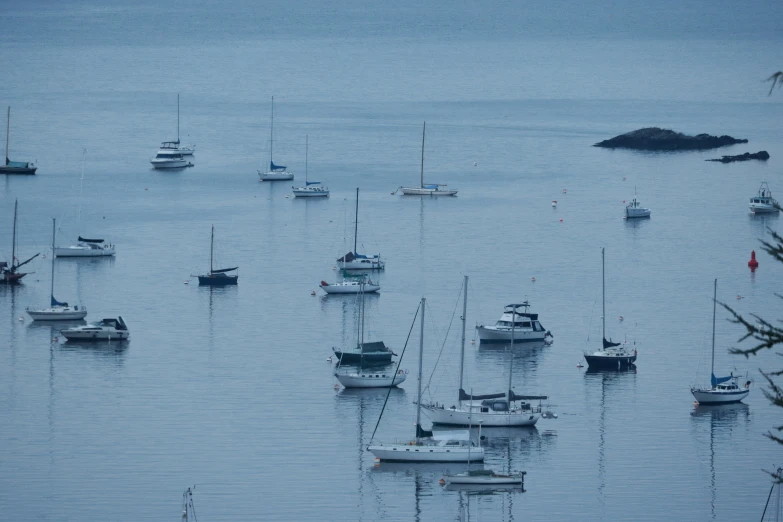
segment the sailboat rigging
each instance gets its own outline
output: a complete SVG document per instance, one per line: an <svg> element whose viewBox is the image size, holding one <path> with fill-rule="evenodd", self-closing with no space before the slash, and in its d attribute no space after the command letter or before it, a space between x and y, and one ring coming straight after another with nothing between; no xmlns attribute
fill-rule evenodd
<svg viewBox="0 0 783 522"><path fill-rule="evenodd" d="M165 141L161 143L160 150L177 153L183 156L193 155L195 151L195 145L182 145L180 141L180 95L178 92L177 97L177 139L174 141Z"/></svg>
<svg viewBox="0 0 783 522"><path fill-rule="evenodd" d="M210 269L208 274L198 276L199 284L201 286L222 286L237 285L238 281L238 275L231 275L227 273L238 270L238 267L218 269L214 269L213 263L214 259L214 225L212 225L211 231L210 254Z"/></svg>
<svg viewBox="0 0 783 522"><path fill-rule="evenodd" d="M270 153L269 170L267 171L258 170L259 178L260 181L273 181L292 180L294 176L293 172L288 171L286 166L280 165L275 165L273 159L274 127L274 97L272 97L271 108L270 131Z"/></svg>
<svg viewBox="0 0 783 522"><path fill-rule="evenodd" d="M385 267L385 262L380 259L380 254L371 255L361 254L357 252L358 230L359 189L357 186L356 193L355 228L354 233L354 246L353 251L349 252L342 257L337 259L338 267L343 270L383 270Z"/></svg>
<svg viewBox="0 0 783 522"><path fill-rule="evenodd" d="M424 122L422 134L421 160L420 175L420 187L400 187L396 190L401 190L403 195L434 196L442 195L443 196L455 196L459 191L448 189L446 184L425 184L424 179L424 149L426 126L426 122Z"/></svg>
<svg viewBox="0 0 783 522"><path fill-rule="evenodd" d="M309 138L306 134L306 150L305 173L305 187L292 187L294 197L329 197L329 188L320 184L322 183L318 181L308 182L308 142Z"/></svg>
<svg viewBox="0 0 783 522"><path fill-rule="evenodd" d="M37 257L41 253L38 253L21 263L17 263L17 224L18 200L15 200L12 239L12 253L10 262L0 261L0 284L19 284L22 278L32 272L27 273L19 272L18 269L25 265Z"/></svg>
<svg viewBox="0 0 783 522"><path fill-rule="evenodd" d="M33 175L36 173L37 167L34 162L27 162L11 161L9 158L10 124L10 105L7 111L6 147L5 145L5 161L3 165L0 165L0 174L20 174Z"/></svg>

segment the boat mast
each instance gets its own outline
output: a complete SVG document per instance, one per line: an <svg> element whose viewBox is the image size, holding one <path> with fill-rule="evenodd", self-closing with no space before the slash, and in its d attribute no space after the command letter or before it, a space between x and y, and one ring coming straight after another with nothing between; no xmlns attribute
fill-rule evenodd
<svg viewBox="0 0 783 522"><path fill-rule="evenodd" d="M605 278L605 259L604 248L602 247L602 301L602 346L604 346L603 343L606 337L605 332Z"/></svg>
<svg viewBox="0 0 783 522"><path fill-rule="evenodd" d="M7 115L7 128L6 137L5 160L5 165L8 165L9 161L8 156L9 145L10 125L10 106L8 106Z"/></svg>
<svg viewBox="0 0 783 522"><path fill-rule="evenodd" d="M83 183L85 162L86 148L83 148L82 168L81 170L80 185L79 202L77 212L77 228L80 228L81 204L83 188Z"/></svg>
<svg viewBox="0 0 783 522"><path fill-rule="evenodd" d="M423 125L422 140L421 165L420 175L421 175L420 185L422 189L424 186L423 170L424 160L424 146L426 126L426 120Z"/></svg>
<svg viewBox="0 0 783 522"><path fill-rule="evenodd" d="M417 404L416 429L416 434L415 438L418 443L419 441L420 421L421 415L422 371L423 357L424 335L424 317L426 299L422 296L421 303L421 313L420 322L421 326L420 333L419 366L418 373L418 381Z"/></svg>
<svg viewBox="0 0 783 522"><path fill-rule="evenodd" d="M274 98L272 95L271 114L270 137L270 171L271 169L272 160L273 154L272 156L273 142L273 134L274 112Z"/></svg>
<svg viewBox="0 0 783 522"><path fill-rule="evenodd" d="M461 353L460 362L459 385L459 390L463 389L464 354L465 350L466 330L466 308L468 285L468 275L464 276L463 299L462 329L462 336ZM459 403L461 408L462 401L460 397Z"/></svg>
<svg viewBox="0 0 783 522"><path fill-rule="evenodd" d="M716 314L717 280L716 278L714 281L713 314L712 335L712 346L711 369L711 384L713 384L714 376L714 365L715 343L715 332Z"/></svg>
<svg viewBox="0 0 783 522"><path fill-rule="evenodd" d="M306 135L306 160L305 169L306 185L305 185L307 188L307 177L308 171L307 173L308 165L308 135Z"/></svg>
<svg viewBox="0 0 783 522"><path fill-rule="evenodd" d="M180 96L178 92L177 99L177 142L179 146L180 136Z"/></svg>
<svg viewBox="0 0 783 522"><path fill-rule="evenodd" d="M210 275L212 274L213 268L213 255L214 235L214 225L212 225L211 232L211 236L210 257Z"/></svg>
<svg viewBox="0 0 783 522"><path fill-rule="evenodd" d="M13 222L12 245L11 270L13 273L15 264L16 258L15 254L16 242L17 215L18 199L15 199L14 218ZM9 115L10 113L10 107L9 109Z"/></svg>
<svg viewBox="0 0 783 522"><path fill-rule="evenodd" d="M357 248L358 226L358 215L359 193L359 189L357 186L356 193L356 199L355 222L355 226L354 245L354 249L353 251L355 255L357 252Z"/></svg>
<svg viewBox="0 0 783 522"><path fill-rule="evenodd" d="M57 219L53 218L53 227L52 250L51 273L51 293L50 291L51 298L53 301L54 278L54 261L55 257L54 254L55 248L56 226L56 220Z"/></svg>
<svg viewBox="0 0 783 522"><path fill-rule="evenodd" d="M509 350L509 355L510 359L509 370L508 393L508 399L509 411L510 411L512 399L512 387L513 365L513 346L515 338L516 306L512 304L512 319L511 340L511 344Z"/></svg>

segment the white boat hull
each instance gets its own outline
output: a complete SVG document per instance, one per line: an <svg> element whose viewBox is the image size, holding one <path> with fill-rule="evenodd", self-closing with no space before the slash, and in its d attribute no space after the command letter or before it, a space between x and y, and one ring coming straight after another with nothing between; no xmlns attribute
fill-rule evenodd
<svg viewBox="0 0 783 522"><path fill-rule="evenodd" d="M779 212L777 208L771 205L762 204L758 204L751 203L749 206L751 213L775 213Z"/></svg>
<svg viewBox="0 0 783 522"><path fill-rule="evenodd" d="M346 388L383 388L395 386L405 381L407 376L404 371L400 370L397 374L380 372L376 373L363 373L355 372L347 373L335 372L335 376L340 383Z"/></svg>
<svg viewBox="0 0 783 522"><path fill-rule="evenodd" d="M695 400L701 404L727 404L742 401L749 393L750 389L742 389L734 391L721 391L706 389L694 389L691 390Z"/></svg>
<svg viewBox="0 0 783 522"><path fill-rule="evenodd" d="M57 321L80 320L87 316L87 312L86 308L78 309L69 306L67 307L56 306L45 309L34 310L29 308L27 312L34 321Z"/></svg>
<svg viewBox="0 0 783 522"><path fill-rule="evenodd" d="M294 197L329 197L329 190L323 188L319 189L303 188L293 188Z"/></svg>
<svg viewBox="0 0 783 522"><path fill-rule="evenodd" d="M455 196L458 192L457 190L439 189L435 189L416 187L401 187L400 189L403 195L428 196Z"/></svg>
<svg viewBox="0 0 783 522"><path fill-rule="evenodd" d="M627 208L626 211L626 219L643 218L647 218L651 216L651 210L649 209L635 208L637 209Z"/></svg>
<svg viewBox="0 0 783 522"><path fill-rule="evenodd" d="M184 168L189 166L190 164L187 160L183 159L171 160L156 160L154 159L149 161L155 169L167 169Z"/></svg>
<svg viewBox="0 0 783 522"><path fill-rule="evenodd" d="M512 332L511 328L500 328L493 326L478 326L477 331L481 343L507 343L511 342L512 336ZM546 336L546 331L535 331L531 329L527 330L516 328L513 333L514 343L537 342L543 342Z"/></svg>
<svg viewBox="0 0 783 522"><path fill-rule="evenodd" d="M480 462L484 460L484 448L480 447L450 447L430 445L400 444L378 444L369 446L369 450L377 458L383 461L414 462Z"/></svg>
<svg viewBox="0 0 783 522"><path fill-rule="evenodd" d="M271 171L263 172L259 170L258 172L260 181L279 181L294 180L294 173L285 171L277 172Z"/></svg>
<svg viewBox="0 0 783 522"><path fill-rule="evenodd" d="M380 286L371 284L357 285L345 285L335 284L326 286L322 285L319 287L328 294L357 294L361 292L363 286L363 291L366 293L372 293L380 291Z"/></svg>
<svg viewBox="0 0 783 522"><path fill-rule="evenodd" d="M55 248L55 257L96 257L115 256L115 249L112 247L95 248L79 246L70 246L68 247L59 247Z"/></svg>
<svg viewBox="0 0 783 522"><path fill-rule="evenodd" d="M467 485L467 484L476 485L523 485L523 477L521 474L515 475L475 476L471 476L467 474L457 474L455 475L448 475L444 477L446 484Z"/></svg>
<svg viewBox="0 0 783 522"><path fill-rule="evenodd" d="M129 332L125 331L86 331L62 330L60 333L68 340L95 341L127 340L129 337Z"/></svg>
<svg viewBox="0 0 783 522"><path fill-rule="evenodd" d="M357 259L347 262L342 262L338 261L337 268L344 270L381 270L385 268L385 263L377 258L364 258L362 259Z"/></svg>
<svg viewBox="0 0 783 522"><path fill-rule="evenodd" d="M496 412L483 412L455 409L441 408L422 405L422 409L433 424L461 426L475 426L480 424L484 427L517 427L534 426L540 418L540 414L528 411Z"/></svg>

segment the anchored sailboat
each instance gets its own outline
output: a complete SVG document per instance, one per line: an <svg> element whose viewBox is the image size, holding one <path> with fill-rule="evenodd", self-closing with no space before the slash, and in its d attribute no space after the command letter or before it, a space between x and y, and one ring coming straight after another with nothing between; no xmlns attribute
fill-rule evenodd
<svg viewBox="0 0 783 522"><path fill-rule="evenodd" d="M455 196L459 191L448 189L446 184L425 184L423 171L424 163L424 148L426 125L426 121L424 124L422 134L421 166L420 173L420 187L399 187L398 190L401 190L403 195L424 195L435 196L439 195L446 196Z"/></svg>
<svg viewBox="0 0 783 522"><path fill-rule="evenodd" d="M10 105L7 112L7 127L6 136L5 159L5 164L0 166L0 174L20 174L33 175L36 173L37 167L34 162L27 162L11 161L9 158L10 121Z"/></svg>
<svg viewBox="0 0 783 522"><path fill-rule="evenodd" d="M274 181L291 180L294 178L294 174L288 171L286 166L279 165L275 165L273 161L274 123L274 97L272 97L271 112L270 137L270 166L268 171L263 171L259 168L258 172L260 181Z"/></svg>
<svg viewBox="0 0 783 522"><path fill-rule="evenodd" d="M195 151L195 145L183 145L180 141L180 96L178 92L177 97L177 139L174 141L165 141L161 143L160 151L163 151L177 153L183 156L189 155L193 155Z"/></svg>
<svg viewBox="0 0 783 522"><path fill-rule="evenodd" d="M356 205L355 222L354 245L354 249L342 257L337 259L338 267L343 270L384 270L385 264L380 258L380 254L376 254L370 256L358 253L357 249L358 227L359 188L357 186L356 193Z"/></svg>
<svg viewBox="0 0 783 522"><path fill-rule="evenodd" d="M294 197L329 197L329 188L320 184L322 183L318 181L308 182L308 136L306 136L306 151L305 174L305 187L292 187Z"/></svg>
<svg viewBox="0 0 783 522"><path fill-rule="evenodd" d="M33 320L82 320L87 314L87 308L76 306L71 306L66 302L59 302L54 296L54 280L55 276L54 263L55 256L52 254L51 265L51 278L50 301L50 307L41 309L29 308L26 310ZM53 217L53 226L52 249L54 253L55 248L56 226L56 221Z"/></svg>
<svg viewBox="0 0 783 522"><path fill-rule="evenodd" d="M229 275L228 272L237 271L238 267L219 269L213 269L214 239L214 224L211 230L210 257L210 270L207 275L198 275L199 285L210 286L220 286L237 285L238 281L238 275Z"/></svg>
<svg viewBox="0 0 783 522"><path fill-rule="evenodd" d="M25 261L20 263L17 262L16 252L17 248L17 220L18 200L15 201L13 227L12 242L12 254L10 264L7 262L0 262L0 284L18 284L23 277L29 273L18 272L18 269L31 261L39 255L39 252Z"/></svg>

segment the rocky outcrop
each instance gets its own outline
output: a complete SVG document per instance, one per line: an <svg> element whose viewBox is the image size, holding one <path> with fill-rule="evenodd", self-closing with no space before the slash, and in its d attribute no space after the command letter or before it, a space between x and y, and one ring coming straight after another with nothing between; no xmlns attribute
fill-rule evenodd
<svg viewBox="0 0 783 522"><path fill-rule="evenodd" d="M597 143L593 146L608 148L621 148L641 150L660 151L698 150L711 149L741 143L747 143L748 139L737 139L730 136L713 136L706 134L701 134L694 136L690 136L667 129L654 127L640 129Z"/></svg>
<svg viewBox="0 0 783 522"><path fill-rule="evenodd" d="M768 160L770 156L767 151L760 151L756 153L746 153L739 155L725 155L718 159L708 159L704 161L728 163L739 161L758 160L764 161Z"/></svg>

